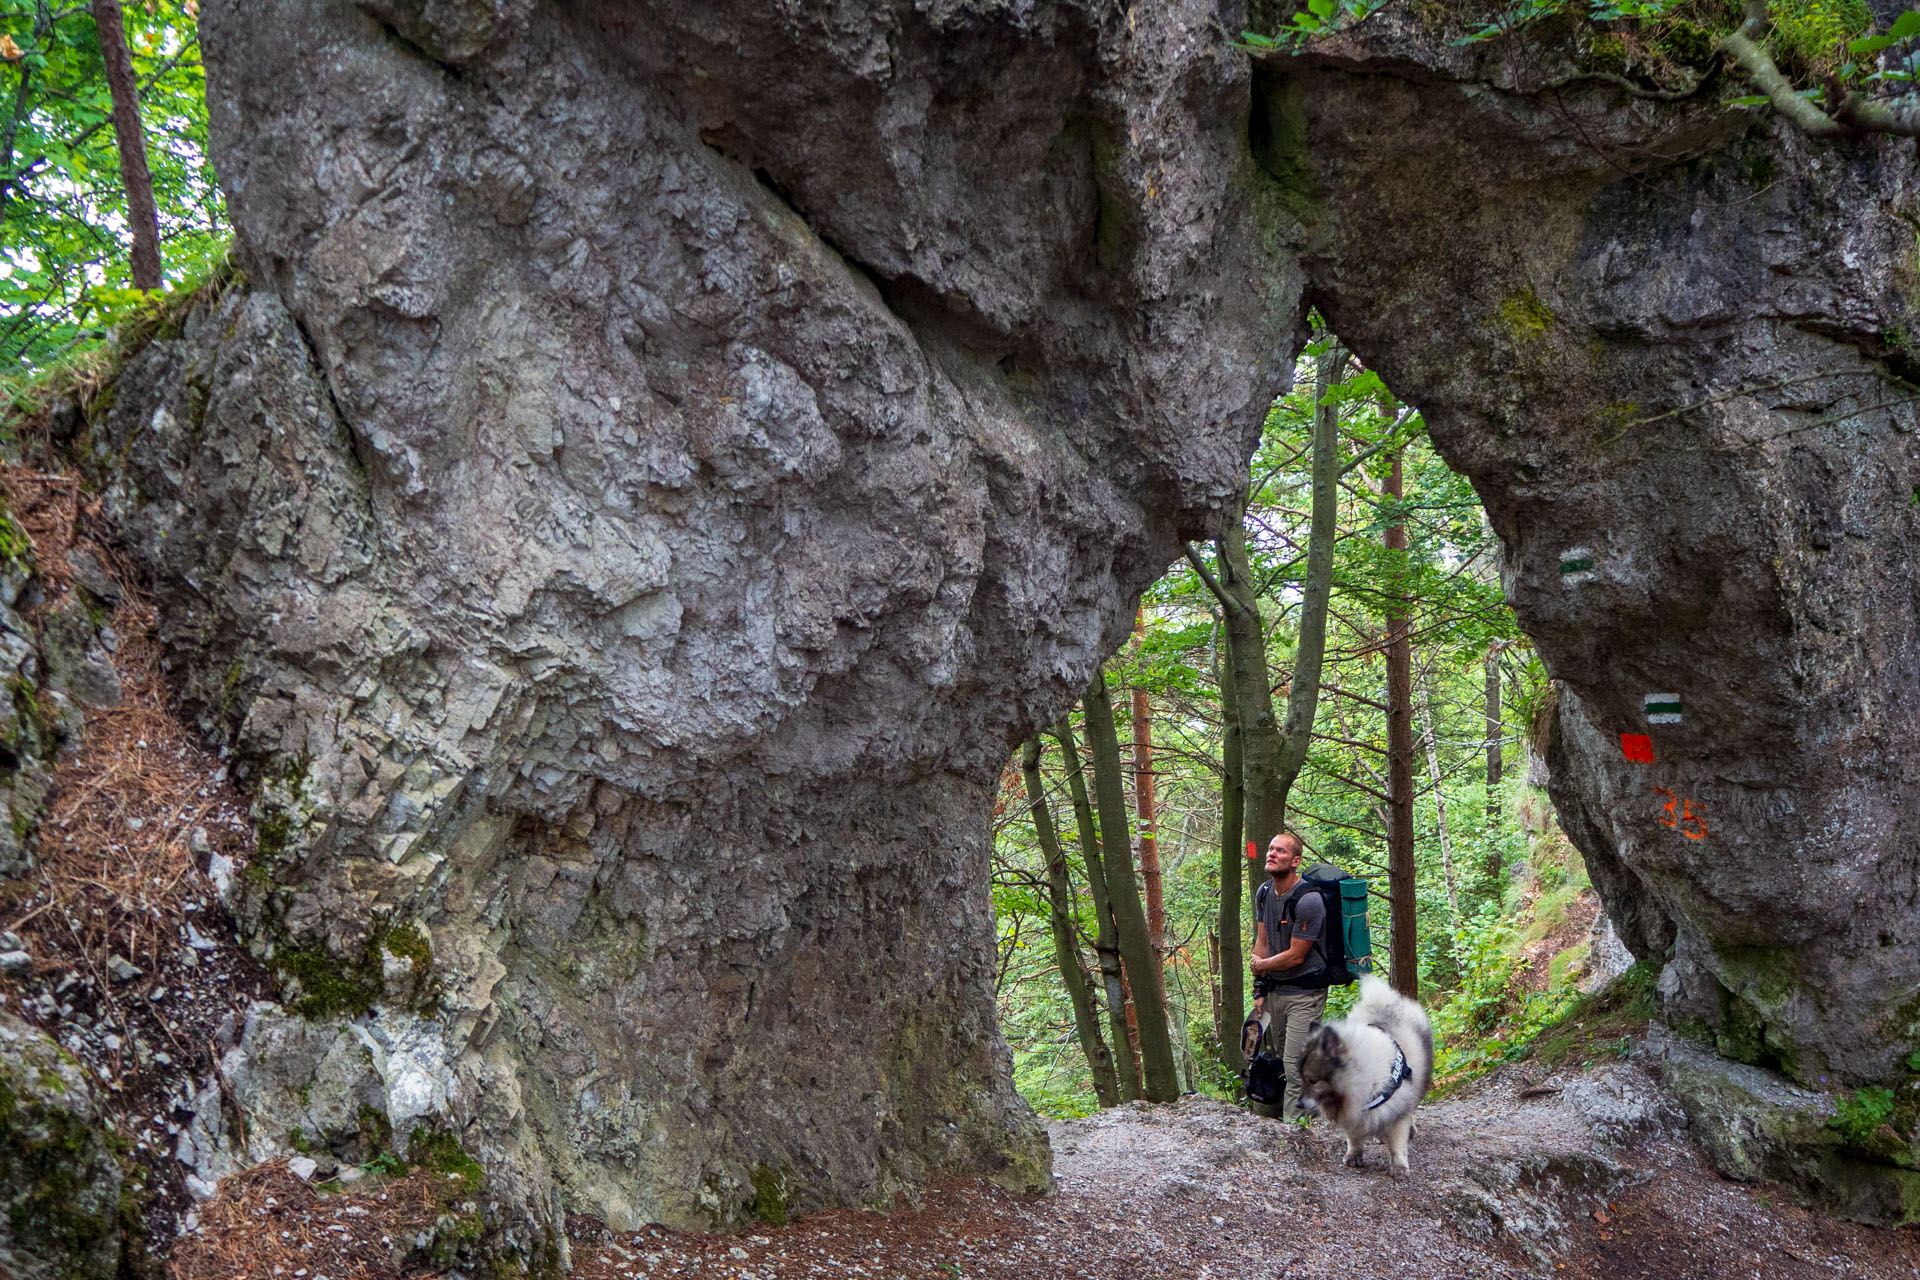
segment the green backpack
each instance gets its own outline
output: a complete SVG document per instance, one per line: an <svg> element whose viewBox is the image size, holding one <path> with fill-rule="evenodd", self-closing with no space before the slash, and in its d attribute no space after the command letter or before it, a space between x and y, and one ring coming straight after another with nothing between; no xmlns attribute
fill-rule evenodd
<svg viewBox="0 0 1920 1280"><path fill-rule="evenodd" d="M1302 873L1301 883L1289 894L1282 910L1290 915L1300 897L1308 891L1320 894L1329 924L1321 941L1326 963L1322 971L1290 982L1296 989L1352 984L1360 974L1372 971L1372 946L1367 915L1368 883L1330 864L1320 863ZM1256 893L1256 916L1272 890L1271 881L1262 881Z"/></svg>

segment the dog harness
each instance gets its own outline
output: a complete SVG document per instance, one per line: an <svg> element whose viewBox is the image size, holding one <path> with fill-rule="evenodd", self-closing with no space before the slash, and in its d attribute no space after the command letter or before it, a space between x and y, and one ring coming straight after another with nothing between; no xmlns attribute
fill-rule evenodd
<svg viewBox="0 0 1920 1280"><path fill-rule="evenodd" d="M1395 1057L1387 1081L1366 1105L1365 1110L1376 1109L1390 1099L1408 1076L1408 1065L1403 1052L1397 1042L1388 1037L1395 1047Z"/></svg>

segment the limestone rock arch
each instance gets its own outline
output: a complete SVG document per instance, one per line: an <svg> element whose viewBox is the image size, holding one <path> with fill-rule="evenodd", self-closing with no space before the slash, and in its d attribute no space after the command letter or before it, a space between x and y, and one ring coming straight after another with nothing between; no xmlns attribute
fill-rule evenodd
<svg viewBox="0 0 1920 1280"><path fill-rule="evenodd" d="M1910 1017L1916 952L1880 942L1914 917L1913 792L1898 776L1915 737L1913 417L1898 392L1912 162L1892 144L1818 148L1727 107L1637 102L1580 73L1577 47L1519 69L1389 15L1304 59L1255 65L1226 38L1245 20L1232 3L959 0L832 5L636 0L206 0L202 19L215 143L249 285L130 370L103 437L125 464L118 505L164 587L163 629L202 721L230 738L259 790L262 859L244 900L254 937L286 973L309 1012L362 1018L408 1059L506 1194L545 1217L563 1201L621 1224L732 1221L761 1207L883 1201L941 1170L1045 1185L1045 1138L1013 1090L991 1011L985 864L990 786L1013 741L1059 712L1125 630L1138 592L1227 509L1312 304L1427 417L1446 456L1474 479L1508 548L1512 597L1562 685L1555 796L1633 946L1675 953L1673 999L1786 1062L1871 1078ZM1619 757L1656 691L1684 705L1646 768ZM1698 841L1655 802L1654 785L1705 812ZM1564 585L1557 556L1591 548L1594 579Z"/></svg>

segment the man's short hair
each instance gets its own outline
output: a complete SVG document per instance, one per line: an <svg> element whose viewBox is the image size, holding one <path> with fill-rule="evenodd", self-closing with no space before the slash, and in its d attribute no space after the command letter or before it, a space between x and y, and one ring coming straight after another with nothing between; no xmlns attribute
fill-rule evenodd
<svg viewBox="0 0 1920 1280"><path fill-rule="evenodd" d="M1275 835L1291 841L1294 851L1299 854L1304 855L1305 849L1304 841L1300 836L1289 829L1283 829Z"/></svg>

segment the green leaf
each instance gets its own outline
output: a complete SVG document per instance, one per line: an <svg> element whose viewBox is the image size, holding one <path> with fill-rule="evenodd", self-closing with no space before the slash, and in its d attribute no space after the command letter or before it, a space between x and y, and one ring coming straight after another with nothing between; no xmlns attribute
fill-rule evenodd
<svg viewBox="0 0 1920 1280"><path fill-rule="evenodd" d="M1504 30L1499 23L1493 23L1476 32L1471 33L1452 42L1456 46L1485 41L1501 34Z"/></svg>
<svg viewBox="0 0 1920 1280"><path fill-rule="evenodd" d="M1857 57L1879 52L1898 42L1897 38L1891 35L1876 35L1849 41L1848 48L1849 52Z"/></svg>
<svg viewBox="0 0 1920 1280"><path fill-rule="evenodd" d="M1920 35L1920 12L1909 10L1902 13L1895 21L1889 30L1889 34L1896 40L1908 40Z"/></svg>

